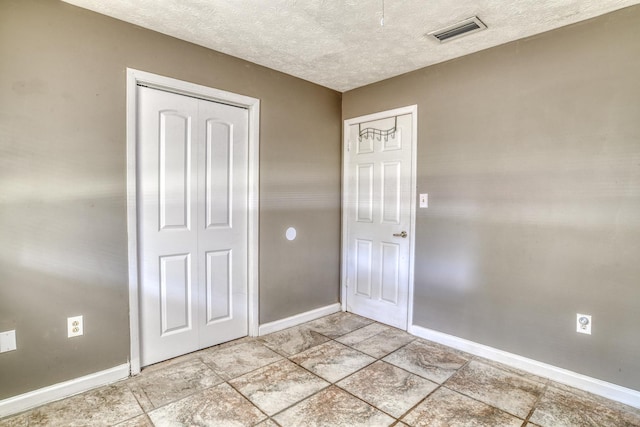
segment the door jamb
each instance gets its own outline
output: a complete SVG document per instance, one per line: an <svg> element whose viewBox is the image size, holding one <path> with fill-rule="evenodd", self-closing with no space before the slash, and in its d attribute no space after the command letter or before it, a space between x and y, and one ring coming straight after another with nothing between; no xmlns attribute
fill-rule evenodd
<svg viewBox="0 0 640 427"><path fill-rule="evenodd" d="M149 87L248 109L248 239L247 243L248 253L248 336L258 336L259 280L258 260L259 212L259 135L260 100L250 97L179 80L138 70L127 68L126 95L126 134L127 156L127 219L128 253L129 314L130 328L130 368L132 376L140 373L139 299L137 209L137 85L141 84Z"/></svg>
<svg viewBox="0 0 640 427"><path fill-rule="evenodd" d="M410 244L408 281L407 318L407 331L411 327L413 318L415 242L415 233L417 186L417 139L418 135L417 128L417 104L366 115L344 120L343 132L342 163L342 214L341 259L341 299L342 311L347 311L347 291L346 287L347 281L348 239L348 213L350 204L348 198L349 178L348 174L349 136L349 127L354 124L382 119L394 116L408 114L412 114L412 143L411 162L410 227L409 233Z"/></svg>

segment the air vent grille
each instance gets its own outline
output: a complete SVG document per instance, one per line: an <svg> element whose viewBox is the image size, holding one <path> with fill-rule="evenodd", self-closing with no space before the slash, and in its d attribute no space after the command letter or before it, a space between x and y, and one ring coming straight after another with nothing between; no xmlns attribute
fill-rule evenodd
<svg viewBox="0 0 640 427"><path fill-rule="evenodd" d="M476 16L474 16L465 20L438 30L428 33L427 35L434 38L442 43L486 29L486 25Z"/></svg>

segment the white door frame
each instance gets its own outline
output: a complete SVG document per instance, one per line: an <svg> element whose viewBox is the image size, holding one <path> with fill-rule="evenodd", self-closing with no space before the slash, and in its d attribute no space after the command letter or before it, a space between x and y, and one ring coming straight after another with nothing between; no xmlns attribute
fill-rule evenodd
<svg viewBox="0 0 640 427"><path fill-rule="evenodd" d="M258 336L258 324L259 272L258 268L259 204L259 132L260 100L245 96L138 70L127 68L126 122L127 158L127 224L128 246L129 298L130 342L130 366L132 376L140 372L139 297L138 253L137 184L137 92L136 88L138 84L175 93L199 98L248 109L249 124L248 143L248 272L248 336Z"/></svg>
<svg viewBox="0 0 640 427"><path fill-rule="evenodd" d="M343 132L342 181L342 239L341 246L342 250L341 263L341 297L342 311L347 311L347 291L346 287L347 279L348 244L348 210L346 209L350 195L348 191L349 187L348 164L347 160L349 147L349 127L354 124L382 119L395 116L408 114L412 114L412 140L411 163L410 227L409 232L410 245L409 260L408 284L407 331L411 327L413 316L414 282L415 236L416 202L417 194L416 188L417 178L416 168L417 164L417 105L413 105L344 120Z"/></svg>

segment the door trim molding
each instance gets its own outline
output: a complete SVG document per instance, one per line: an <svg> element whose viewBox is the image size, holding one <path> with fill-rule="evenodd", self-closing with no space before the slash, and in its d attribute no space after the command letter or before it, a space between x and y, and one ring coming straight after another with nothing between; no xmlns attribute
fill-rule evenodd
<svg viewBox="0 0 640 427"><path fill-rule="evenodd" d="M418 130L417 119L418 105L412 105L366 115L344 120L343 125L342 152L342 225L341 248L341 279L340 292L342 311L347 311L346 301L347 297L346 283L347 279L348 229L348 220L347 199L349 186L347 168L349 126L363 122L373 121L399 115L412 114L412 142L411 167L410 234L410 253L408 278L407 321L406 325L407 331L413 321L414 275L415 242L416 203L417 193L416 189L417 179L417 144Z"/></svg>
<svg viewBox="0 0 640 427"><path fill-rule="evenodd" d="M153 88L244 108L248 109L248 231L248 269L247 273L248 283L248 336L257 336L259 331L258 327L259 287L258 253L259 219L259 134L260 100L250 97L138 70L127 68L126 95L126 133L127 155L127 224L128 246L129 315L130 325L130 353L131 375L140 373L140 355L138 279L137 182L137 127L136 113L137 109L137 85L140 84Z"/></svg>

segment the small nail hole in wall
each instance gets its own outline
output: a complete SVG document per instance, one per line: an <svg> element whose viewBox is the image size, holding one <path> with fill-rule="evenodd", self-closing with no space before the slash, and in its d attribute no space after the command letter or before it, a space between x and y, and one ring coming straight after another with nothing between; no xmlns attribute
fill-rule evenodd
<svg viewBox="0 0 640 427"><path fill-rule="evenodd" d="M296 228L290 227L286 230L286 236L287 240L291 241L295 239L297 234Z"/></svg>

